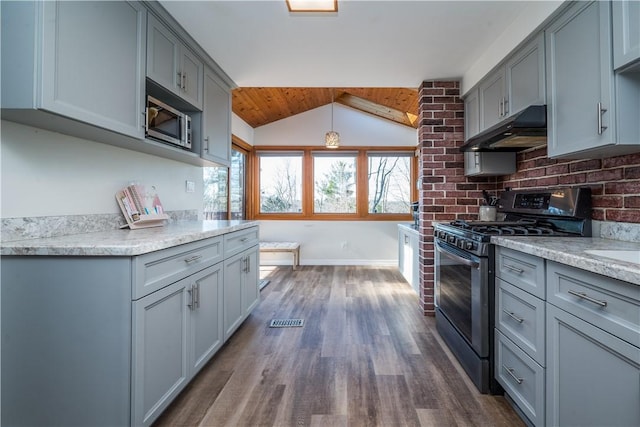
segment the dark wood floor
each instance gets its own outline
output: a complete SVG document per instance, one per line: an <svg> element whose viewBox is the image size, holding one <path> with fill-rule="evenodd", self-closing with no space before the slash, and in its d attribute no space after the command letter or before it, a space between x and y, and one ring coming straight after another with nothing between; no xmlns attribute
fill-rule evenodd
<svg viewBox="0 0 640 427"><path fill-rule="evenodd" d="M435 330L434 319L421 316L416 295L396 269L369 267L308 267L294 271L289 267L275 268L268 276L270 283L262 292L262 301L245 323L156 422L156 426L508 426L523 426L522 422L502 397L479 394L443 343ZM272 318L304 318L304 328L268 328Z"/></svg>

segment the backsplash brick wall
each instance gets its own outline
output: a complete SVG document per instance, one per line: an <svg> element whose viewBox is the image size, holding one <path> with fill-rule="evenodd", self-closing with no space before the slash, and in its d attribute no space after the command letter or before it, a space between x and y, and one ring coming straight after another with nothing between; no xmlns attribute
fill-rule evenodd
<svg viewBox="0 0 640 427"><path fill-rule="evenodd" d="M602 159L578 160L556 160L546 158L547 152L546 147L517 154L517 173L498 178L496 189L501 190L506 187L519 188L530 188L579 185L588 186L592 189L592 219L602 221L640 223L640 153Z"/></svg>

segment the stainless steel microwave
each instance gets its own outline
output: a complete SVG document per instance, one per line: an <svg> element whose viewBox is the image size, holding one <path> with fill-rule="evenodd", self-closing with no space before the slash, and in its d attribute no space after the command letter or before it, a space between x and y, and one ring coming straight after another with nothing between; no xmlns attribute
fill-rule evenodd
<svg viewBox="0 0 640 427"><path fill-rule="evenodd" d="M191 118L190 116L179 111L151 96L147 96L146 119L146 123L145 127L146 133L146 137L187 149L191 149L192 143Z"/></svg>

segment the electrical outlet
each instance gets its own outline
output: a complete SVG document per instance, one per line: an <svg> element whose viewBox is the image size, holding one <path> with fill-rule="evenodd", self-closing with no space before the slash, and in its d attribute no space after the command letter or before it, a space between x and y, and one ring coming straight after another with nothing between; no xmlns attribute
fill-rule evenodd
<svg viewBox="0 0 640 427"><path fill-rule="evenodd" d="M348 242L347 241L343 241L341 244L341 248L343 249L347 249L348 245Z"/></svg>
<svg viewBox="0 0 640 427"><path fill-rule="evenodd" d="M195 183L196 182L187 180L185 184L186 192L189 193L194 193L195 191Z"/></svg>

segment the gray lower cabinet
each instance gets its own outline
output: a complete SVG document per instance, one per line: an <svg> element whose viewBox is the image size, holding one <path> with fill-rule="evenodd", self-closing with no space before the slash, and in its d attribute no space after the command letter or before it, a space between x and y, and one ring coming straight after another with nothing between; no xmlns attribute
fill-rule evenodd
<svg viewBox="0 0 640 427"><path fill-rule="evenodd" d="M259 259L259 250L257 245L226 260L224 264L225 283L224 286L224 302L225 306L224 319L224 335L225 339L233 334L247 316L259 302L258 273Z"/></svg>
<svg viewBox="0 0 640 427"><path fill-rule="evenodd" d="M531 423L536 426L544 425L545 419L545 286L545 264L544 259L499 246L496 250L496 261L495 270L496 274L495 351L495 363L494 370L496 379Z"/></svg>
<svg viewBox="0 0 640 427"><path fill-rule="evenodd" d="M226 87L211 70L207 69L204 76L204 109L202 115L202 149L201 156L205 159L219 164L225 166L229 166L231 161L231 93Z"/></svg>
<svg viewBox="0 0 640 427"><path fill-rule="evenodd" d="M640 36L640 2L636 0L619 0L612 2L613 12L613 45L614 65L615 69L620 69L632 65L636 68L640 68Z"/></svg>
<svg viewBox="0 0 640 427"><path fill-rule="evenodd" d="M147 54L147 76L161 86L170 91L201 111L203 106L202 89L204 70L203 62L184 45L181 40L151 14L148 19Z"/></svg>
<svg viewBox="0 0 640 427"><path fill-rule="evenodd" d="M132 356L133 364L133 394L132 405L134 425L148 425L160 415L188 382L223 344L222 324L223 306L223 263L218 263L147 296L133 303L134 343Z"/></svg>
<svg viewBox="0 0 640 427"><path fill-rule="evenodd" d="M0 424L10 426L37 425L94 426L149 426L154 421L259 303L258 278L258 227L250 228L133 257L7 256L0 258L2 283L1 316L2 410ZM233 329L226 328L225 321L230 313L234 318ZM232 269L226 270L228 265L238 266L236 275Z"/></svg>
<svg viewBox="0 0 640 427"><path fill-rule="evenodd" d="M567 312L548 303L547 314L547 357L548 361L546 394L547 426L640 426L640 349Z"/></svg>
<svg viewBox="0 0 640 427"><path fill-rule="evenodd" d="M24 2L1 2L2 26L2 118L44 127L53 126L54 117L41 114L47 112L139 139L144 138L143 118L145 90L144 61L146 50L146 10L139 2L88 1L82 2L60 1L28 1ZM72 132L76 122L69 121L55 129L65 133Z"/></svg>

